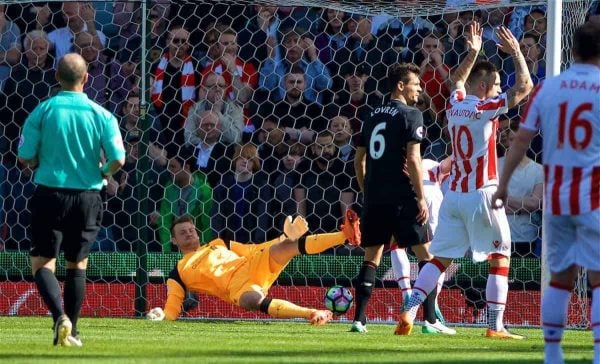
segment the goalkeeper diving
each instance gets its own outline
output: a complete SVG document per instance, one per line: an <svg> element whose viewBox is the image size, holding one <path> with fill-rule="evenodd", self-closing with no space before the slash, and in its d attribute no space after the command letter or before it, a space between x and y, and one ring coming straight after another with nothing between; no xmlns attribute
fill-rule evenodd
<svg viewBox="0 0 600 364"><path fill-rule="evenodd" d="M351 245L360 245L359 218L353 210L347 209L341 231L337 232L304 236L309 229L304 217L298 216L293 219L290 215L285 221L282 235L273 240L259 244L245 244L233 241L227 242L221 239L215 239L205 246L201 246L198 234L192 218L186 215L174 220L171 227L171 240L184 253L167 280L168 293L164 310L158 306L148 311L147 318L154 321L169 320L176 320L180 314L186 291L211 295L250 311L260 311L275 318L303 318L308 320L311 325L323 325L332 319L332 312L299 306L285 300L267 297L269 289L292 258L300 254L316 254L343 243L347 240Z"/></svg>

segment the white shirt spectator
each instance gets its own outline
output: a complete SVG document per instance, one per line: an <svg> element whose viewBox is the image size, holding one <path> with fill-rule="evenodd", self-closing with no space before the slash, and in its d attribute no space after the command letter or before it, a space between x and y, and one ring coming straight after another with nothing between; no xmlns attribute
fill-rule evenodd
<svg viewBox="0 0 600 364"><path fill-rule="evenodd" d="M511 178L508 186L509 196L519 198L530 196L536 186L542 184L544 178L542 165L526 157L527 163L518 165ZM539 228L541 224L541 220L539 212L514 214L507 212L507 216L511 233L511 238L513 242L530 242L534 241L538 238ZM504 162L504 156L498 160L499 166L499 171L502 171Z"/></svg>
<svg viewBox="0 0 600 364"><path fill-rule="evenodd" d="M49 33L48 36L49 40L54 44L55 52L55 69L58 64L58 61L66 54L72 52L72 48L74 39L74 35L72 31L69 27L62 27L64 28L59 28ZM96 33L102 44L103 48L106 47L107 42L107 38L101 31L97 30ZM82 31L87 31L88 29L85 23Z"/></svg>

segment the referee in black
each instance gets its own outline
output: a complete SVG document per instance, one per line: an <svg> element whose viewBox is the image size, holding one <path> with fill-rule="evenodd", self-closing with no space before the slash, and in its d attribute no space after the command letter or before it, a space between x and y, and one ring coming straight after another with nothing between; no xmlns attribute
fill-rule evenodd
<svg viewBox="0 0 600 364"><path fill-rule="evenodd" d="M422 90L419 77L420 70L415 64L396 64L389 69L388 80L392 90L390 102L375 109L368 120L363 124L363 136L355 154L354 165L358 184L364 195L364 207L361 218L362 246L365 250L364 261L357 278L356 287L356 304L354 320L350 332L367 333L365 311L376 280L376 270L380 263L384 247L394 237L399 247L411 247L420 260L431 260L427 247L432 235L428 222L428 209L423 192L420 144L424 135L424 129L421 111L414 106L418 101ZM435 306L432 306L433 321L435 321Z"/></svg>
<svg viewBox="0 0 600 364"><path fill-rule="evenodd" d="M31 257L32 272L39 292L53 317L54 323L54 345L69 346L82 346L76 327L85 293L86 268L89 252L100 228L103 206L100 192L105 179L121 168L125 161L125 151L116 118L108 111L89 99L83 91L84 85L88 81L87 64L79 54L69 53L59 61L56 77L62 90L55 96L39 104L28 117L23 127L18 150L19 161L26 166L35 169L34 183L38 184L29 206L32 213L31 234L32 238ZM64 287L64 312L61 306L60 285L54 274L57 259L61 246L64 251L67 269Z"/></svg>

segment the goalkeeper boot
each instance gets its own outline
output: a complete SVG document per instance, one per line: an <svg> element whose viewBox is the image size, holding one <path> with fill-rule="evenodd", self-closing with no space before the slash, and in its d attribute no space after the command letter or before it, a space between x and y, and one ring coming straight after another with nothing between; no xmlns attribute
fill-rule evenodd
<svg viewBox="0 0 600 364"><path fill-rule="evenodd" d="M505 339L522 340L527 338L526 336L512 333L505 328L501 329L503 330L498 330L498 331L490 329L487 329L484 335L485 337L499 339Z"/></svg>
<svg viewBox="0 0 600 364"><path fill-rule="evenodd" d="M361 323L363 322L358 321L354 321L349 331L350 332L363 333L367 333L368 331L366 327L367 326Z"/></svg>
<svg viewBox="0 0 600 364"><path fill-rule="evenodd" d="M422 327L422 333L427 334L436 334L451 335L455 335L456 331L453 329L446 326L441 322L437 319L435 323L431 323L426 320L425 320L424 324Z"/></svg>
<svg viewBox="0 0 600 364"><path fill-rule="evenodd" d="M315 311L311 313L309 320L310 325L319 326L324 325L333 318L333 314L331 311L325 310L315 310Z"/></svg>
<svg viewBox="0 0 600 364"><path fill-rule="evenodd" d="M405 311L407 312L402 312L398 317L398 322L396 326L394 334L397 335L401 335L406 336L410 335L413 327L413 321L410 316L410 311Z"/></svg>
<svg viewBox="0 0 600 364"><path fill-rule="evenodd" d="M68 340L68 336L70 336L72 329L72 324L70 320L67 315L64 314L59 317L55 323L54 328L54 332L53 345L56 346L58 345L63 346L71 346L71 344Z"/></svg>
<svg viewBox="0 0 600 364"><path fill-rule="evenodd" d="M345 235L348 241L351 245L358 246L361 244L361 235L359 218L356 212L350 209L347 209L345 215L344 223L341 226L341 230Z"/></svg>

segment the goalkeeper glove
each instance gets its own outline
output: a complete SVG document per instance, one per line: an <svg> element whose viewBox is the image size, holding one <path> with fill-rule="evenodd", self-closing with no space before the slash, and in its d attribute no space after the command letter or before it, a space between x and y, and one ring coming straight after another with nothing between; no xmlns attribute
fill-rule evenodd
<svg viewBox="0 0 600 364"><path fill-rule="evenodd" d="M156 307L152 309L146 314L146 319L153 321L162 321L165 317L165 315L163 309L159 307Z"/></svg>

